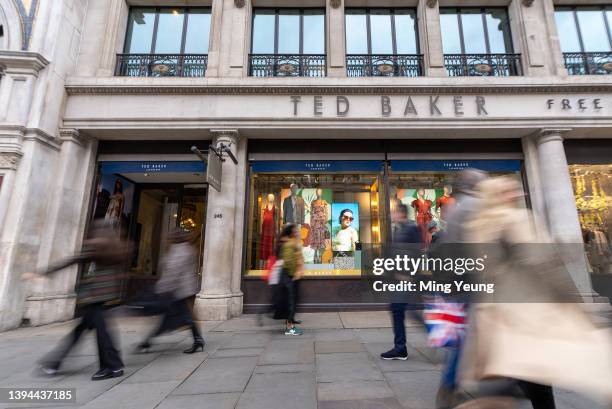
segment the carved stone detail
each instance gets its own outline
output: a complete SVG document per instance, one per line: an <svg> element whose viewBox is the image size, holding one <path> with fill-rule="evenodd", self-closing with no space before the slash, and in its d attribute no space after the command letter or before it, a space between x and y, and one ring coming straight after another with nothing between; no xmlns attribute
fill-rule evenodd
<svg viewBox="0 0 612 409"><path fill-rule="evenodd" d="M540 145L547 142L559 140L557 141L563 141L563 135L572 130L568 128L544 128L539 131L537 135L537 141L538 145Z"/></svg>
<svg viewBox="0 0 612 409"><path fill-rule="evenodd" d="M535 0L522 0L522 4L526 7L531 7L534 1Z"/></svg>
<svg viewBox="0 0 612 409"><path fill-rule="evenodd" d="M430 8L434 8L436 5L437 4L437 0L427 0L426 3L426 5Z"/></svg>
<svg viewBox="0 0 612 409"><path fill-rule="evenodd" d="M61 128L59 131L59 138L62 143L69 142L73 142L79 145L84 145L88 139L76 129L70 128Z"/></svg>
<svg viewBox="0 0 612 409"><path fill-rule="evenodd" d="M245 4L245 0L234 0L235 7L239 8L243 8Z"/></svg>
<svg viewBox="0 0 612 409"><path fill-rule="evenodd" d="M330 4L332 8L336 9L340 7L342 3L342 1L340 0L330 0Z"/></svg>
<svg viewBox="0 0 612 409"><path fill-rule="evenodd" d="M22 154L15 152L0 152L0 169L9 169L16 170L19 164L20 159Z"/></svg>

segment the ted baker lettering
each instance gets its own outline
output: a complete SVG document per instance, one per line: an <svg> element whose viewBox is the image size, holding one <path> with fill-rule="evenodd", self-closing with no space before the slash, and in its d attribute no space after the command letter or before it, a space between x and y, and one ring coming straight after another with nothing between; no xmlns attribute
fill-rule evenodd
<svg viewBox="0 0 612 409"><path fill-rule="evenodd" d="M426 113L430 116L443 116L448 114L456 117L460 117L464 115L466 107L471 103L477 115L482 116L487 116L486 100L484 96L462 96L458 95L454 96L392 96L383 95L378 98L379 113L383 117L389 117L396 111L402 113L404 117L416 116L420 116ZM335 114L339 117L344 117L349 114L351 105L349 97L345 96L335 96ZM320 95L316 95L312 97L312 115L316 117L320 117L324 115L325 102L330 103L329 99L325 99ZM305 98L301 96L290 96L290 100L293 110L293 116L297 116L301 113L305 113L304 108ZM450 102L451 110L442 108L444 102Z"/></svg>

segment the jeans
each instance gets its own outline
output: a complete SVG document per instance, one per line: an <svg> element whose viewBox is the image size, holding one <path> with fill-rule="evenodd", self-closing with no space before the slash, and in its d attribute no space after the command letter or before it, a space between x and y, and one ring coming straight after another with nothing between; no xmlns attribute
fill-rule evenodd
<svg viewBox="0 0 612 409"><path fill-rule="evenodd" d="M405 317L406 308L411 316L411 317L421 323L423 322L423 318L414 308L417 304L409 303L391 303L390 307L393 321L394 341L394 350L397 352L403 353L407 351L406 340Z"/></svg>
<svg viewBox="0 0 612 409"><path fill-rule="evenodd" d="M448 347L447 350L447 357L444 370L442 376L442 382L443 386L449 389L454 390L457 386L456 378L459 360L461 349L458 347Z"/></svg>
<svg viewBox="0 0 612 409"><path fill-rule="evenodd" d="M102 303L96 303L84 307L83 311L83 315L79 324L75 327L71 333L62 340L56 349L43 358L42 363L45 365L55 369L59 368L63 360L77 343L84 332L95 328L97 341L100 369L110 369L114 370L123 368L123 363L121 359L119 351L115 348L111 334L108 329L105 317L106 311Z"/></svg>

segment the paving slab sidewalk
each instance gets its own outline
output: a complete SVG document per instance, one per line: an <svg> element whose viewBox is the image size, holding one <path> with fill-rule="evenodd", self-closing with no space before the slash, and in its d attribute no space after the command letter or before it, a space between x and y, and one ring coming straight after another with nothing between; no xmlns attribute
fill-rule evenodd
<svg viewBox="0 0 612 409"><path fill-rule="evenodd" d="M22 328L0 334L0 387L76 387L77 402L73 404L0 404L0 408L68 407L130 409L178 409L182 408L239 409L350 409L433 409L443 361L443 351L428 348L421 328L413 322L407 321L409 361L382 361L378 355L391 346L393 337L388 312L337 312L331 313L302 314L304 336L284 336L280 323L268 319L259 327L256 316L246 315L224 322L206 322L201 324L207 344L204 352L191 355L181 354L191 343L189 332L180 332L160 337L149 354L135 354L134 347L145 333L155 324L155 318L131 317L115 317L115 326L126 367L125 376L105 381L93 382L88 379L97 368L97 353L91 333L68 357L60 375L53 378L40 377L33 370L37 359L54 346L75 324L71 322L33 328ZM556 394L559 409L599 409L604 407L577 394L559 390Z"/></svg>

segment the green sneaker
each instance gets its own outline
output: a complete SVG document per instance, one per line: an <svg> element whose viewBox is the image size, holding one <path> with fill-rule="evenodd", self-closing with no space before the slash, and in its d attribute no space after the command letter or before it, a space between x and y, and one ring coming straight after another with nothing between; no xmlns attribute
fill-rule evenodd
<svg viewBox="0 0 612 409"><path fill-rule="evenodd" d="M290 329L286 329L284 333L286 335L302 335L303 333L303 331L295 326L294 326Z"/></svg>

